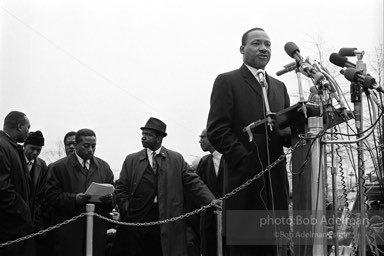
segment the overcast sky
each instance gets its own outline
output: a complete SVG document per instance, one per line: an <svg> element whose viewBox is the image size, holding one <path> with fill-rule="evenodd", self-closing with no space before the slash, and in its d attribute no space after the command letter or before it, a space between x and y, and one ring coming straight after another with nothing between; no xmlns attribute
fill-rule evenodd
<svg viewBox="0 0 384 256"><path fill-rule="evenodd" d="M41 155L43 159L47 151L55 150L66 132L83 128L93 129L97 136L96 155L107 161L118 175L126 154L142 150L140 129L152 115L166 122L168 135L163 142L164 147L181 152L188 162L203 154L198 143L200 131L205 127L209 106L210 94L215 77L220 73L239 68L242 63L242 56L239 51L241 35L247 30L254 27L262 27L270 36L272 43L272 58L266 70L272 76L285 65L293 61L284 51L284 44L292 40L299 46L302 56L316 59L317 55L312 39L321 38L328 53L336 52L343 47L355 47L366 52L364 59L367 63L374 55L374 48L383 42L383 0L325 0L321 1L307 0L251 0L196 0L192 1L160 0L121 1L73 0L60 1L56 0L2 0L0 4L0 116L1 122L9 111L18 110L27 114L31 123L31 131L41 130L46 138L46 145ZM288 87L293 103L297 102L297 84L292 73L279 77Z"/></svg>

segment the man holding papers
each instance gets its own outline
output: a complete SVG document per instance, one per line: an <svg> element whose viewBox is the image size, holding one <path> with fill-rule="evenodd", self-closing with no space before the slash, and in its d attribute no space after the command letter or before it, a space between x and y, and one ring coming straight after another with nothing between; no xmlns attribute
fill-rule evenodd
<svg viewBox="0 0 384 256"><path fill-rule="evenodd" d="M85 206L91 198L91 195L84 193L93 182L113 184L114 178L113 173L107 163L94 155L96 144L96 135L91 129L81 129L76 134L75 149L75 153L61 159L50 165L47 186L47 197L48 203L53 207L53 211L54 224L62 222L80 214L85 211ZM54 237L54 256L60 256L62 255L81 256L85 255L85 248L86 218L81 218L53 231ZM94 218L94 225L93 250L94 256L104 256L105 252L107 223L99 218ZM97 198L101 201L95 203L95 212L107 217L112 209L112 194L107 194Z"/></svg>

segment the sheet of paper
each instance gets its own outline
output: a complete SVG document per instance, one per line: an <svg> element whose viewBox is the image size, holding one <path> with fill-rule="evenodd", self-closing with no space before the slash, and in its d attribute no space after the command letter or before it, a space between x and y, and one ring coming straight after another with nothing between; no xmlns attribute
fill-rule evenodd
<svg viewBox="0 0 384 256"><path fill-rule="evenodd" d="M112 184L104 183L100 183L92 182L91 184L85 192L85 194L91 195L91 199L88 201L93 202L100 202L100 197L103 196L110 194L112 194L114 191L114 187Z"/></svg>

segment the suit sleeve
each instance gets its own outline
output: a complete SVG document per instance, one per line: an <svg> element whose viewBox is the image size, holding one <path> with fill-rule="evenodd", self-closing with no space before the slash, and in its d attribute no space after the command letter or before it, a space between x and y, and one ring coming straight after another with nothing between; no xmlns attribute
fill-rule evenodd
<svg viewBox="0 0 384 256"><path fill-rule="evenodd" d="M103 162L102 172L104 172L106 176L105 175L105 180L103 180L103 183L114 185L114 175L112 170L107 162ZM102 207L103 207L106 212L108 213L115 207L116 201L112 193L112 201L107 203L97 203Z"/></svg>
<svg viewBox="0 0 384 256"><path fill-rule="evenodd" d="M127 157L123 164L119 179L117 183L116 189L115 191L117 203L121 216L124 217L127 215L129 207L129 202L131 198L130 193L129 178L128 180L129 175L129 171L128 160Z"/></svg>
<svg viewBox="0 0 384 256"><path fill-rule="evenodd" d="M202 204L205 205L209 204L209 203L216 198L214 196L209 189L196 173L190 168L188 164L184 162L182 177L184 186L187 188L196 199L198 201Z"/></svg>
<svg viewBox="0 0 384 256"><path fill-rule="evenodd" d="M234 113L234 100L231 81L223 75L219 75L215 80L211 96L210 107L207 124L207 131L208 139L216 150L224 155L226 159L230 159L229 165L232 167L236 166L241 160L243 158L249 154L248 150L241 143L232 128L233 117Z"/></svg>
<svg viewBox="0 0 384 256"><path fill-rule="evenodd" d="M63 175L63 171L56 165L51 165L48 171L47 189L46 194L48 204L50 204L59 211L63 211L71 215L75 214L76 206L76 193L64 192L61 184L65 184L65 179Z"/></svg>
<svg viewBox="0 0 384 256"><path fill-rule="evenodd" d="M290 105L290 99L288 94L287 89L284 83L283 84L284 88L284 92L285 104L284 108L288 108Z"/></svg>

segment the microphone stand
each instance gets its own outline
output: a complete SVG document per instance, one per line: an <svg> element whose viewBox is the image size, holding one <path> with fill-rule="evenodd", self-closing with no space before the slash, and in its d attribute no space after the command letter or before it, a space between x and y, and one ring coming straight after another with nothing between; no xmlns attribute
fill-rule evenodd
<svg viewBox="0 0 384 256"><path fill-rule="evenodd" d="M307 120L307 110L306 106L307 100L305 100L303 93L301 78L301 76L300 71L298 66L295 70L296 75L298 82L299 93L300 99L299 103L301 103L301 108L303 111L305 117Z"/></svg>
<svg viewBox="0 0 384 256"><path fill-rule="evenodd" d="M271 132L273 129L273 124L272 117L275 116L275 113L272 113L270 110L269 104L266 87L267 85L267 83L265 79L260 79L260 83L262 86L262 90L265 107L266 111L267 123L270 128Z"/></svg>
<svg viewBox="0 0 384 256"><path fill-rule="evenodd" d="M265 79L264 74L262 71L258 71L257 76L259 72L263 75L260 77L259 82L262 87L262 94L266 112L266 118L264 118L264 120L261 120L253 122L247 126L243 128L243 132L247 132L247 133L249 137L249 141L250 143L253 139L253 134L251 129L259 125L266 119L267 124L270 128L271 132L273 129L273 124L272 117L276 115L276 113L272 113L270 109L268 99L266 86L267 87L268 85Z"/></svg>
<svg viewBox="0 0 384 256"><path fill-rule="evenodd" d="M361 140L357 145L358 153L357 151L358 157L358 162L357 160L358 166L358 193L360 205L360 218L361 224L360 222L359 256L366 256L366 229L364 220L366 216L365 195L363 191L364 187L363 183L365 182L364 179L365 170L363 150L363 143ZM355 124L358 135L357 137L363 136L360 131L363 131L363 116L362 118L363 113L362 104L361 100L354 102L355 120ZM357 56L356 68L358 70L363 70L363 74L366 75L366 66L362 59L363 57L363 52L355 55ZM360 100L362 91L360 89Z"/></svg>

